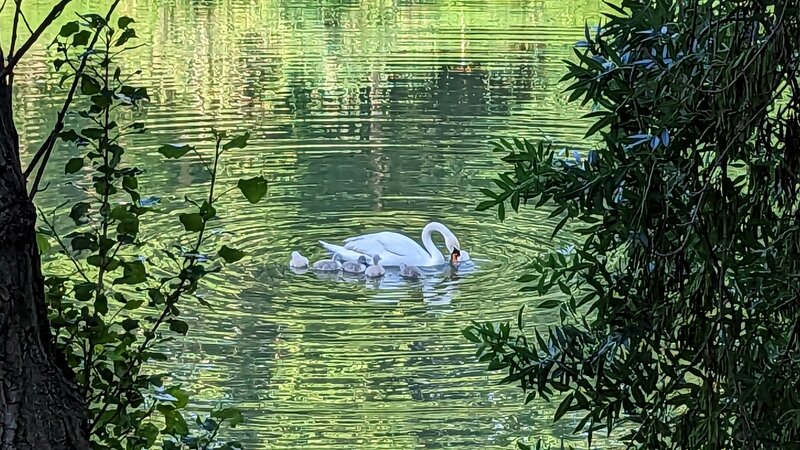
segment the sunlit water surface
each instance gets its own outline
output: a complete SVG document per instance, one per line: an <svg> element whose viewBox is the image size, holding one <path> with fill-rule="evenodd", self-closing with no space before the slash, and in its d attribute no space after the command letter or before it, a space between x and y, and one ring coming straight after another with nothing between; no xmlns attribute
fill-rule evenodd
<svg viewBox="0 0 800 450"><path fill-rule="evenodd" d="M147 46L123 57L128 69L142 68L140 83L148 87L152 101L141 114L152 133L127 141L132 161L148 170L141 182L147 195L159 196L162 209L174 211L184 207L183 197L201 192L208 180L197 159L164 162L155 149L164 142L193 143L208 155L210 128L252 132L251 145L228 155L223 182L263 174L271 181L267 201L252 206L234 194L221 204L217 240L248 250L248 257L208 280L203 292L213 311L187 300L182 307L191 324L190 335L173 346L170 370L195 393L193 409L203 412L221 403L241 405L249 421L234 434L251 448L314 449L510 448L518 437L558 437L574 428L576 417L557 427L552 424L553 404L535 402L525 407L518 387L496 385L502 374L488 373L460 332L471 321L515 320L519 307L539 300L519 293L516 281L533 257L569 242L569 235L549 239L554 223L547 211L529 209L501 224L494 213L474 210L500 165L488 142L499 137L549 137L559 145L579 147L586 124L574 106L568 106L557 81L586 20L599 21L600 0L393 0L176 0L168 1L124 0L120 9L137 20L137 32ZM454 273L433 273L417 282L401 281L395 274L378 283L293 274L286 267L291 249L320 258L319 239L337 242L354 235L381 230L402 231L417 239L423 226L434 219L449 225L474 260L474 267ZM63 95L44 49L31 56L18 78L19 127L23 143L32 147L44 137ZM63 147L51 164L49 189L38 197L44 209L83 194L65 181L61 167L75 150ZM175 215L164 215L143 230L152 247L166 247L182 237ZM527 323L545 327L557 318L528 309ZM48 1L38 0L40 17ZM81 8L106 3L83 1Z"/></svg>

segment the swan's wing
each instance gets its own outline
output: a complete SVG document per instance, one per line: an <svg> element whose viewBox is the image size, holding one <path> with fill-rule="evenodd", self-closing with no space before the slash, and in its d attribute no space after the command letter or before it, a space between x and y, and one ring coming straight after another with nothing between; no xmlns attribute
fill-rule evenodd
<svg viewBox="0 0 800 450"><path fill-rule="evenodd" d="M392 232L382 232L359 236L347 239L344 246L346 249L369 255L381 255L382 260L392 256L403 258L429 258L430 256L420 245L410 238L401 234Z"/></svg>

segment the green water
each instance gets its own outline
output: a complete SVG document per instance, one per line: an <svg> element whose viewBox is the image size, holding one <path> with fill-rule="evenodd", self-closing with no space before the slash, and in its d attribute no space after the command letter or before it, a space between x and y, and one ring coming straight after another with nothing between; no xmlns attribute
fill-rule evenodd
<svg viewBox="0 0 800 450"><path fill-rule="evenodd" d="M183 307L192 327L188 337L174 344L169 370L194 393L195 410L207 410L221 403L242 406L249 421L235 434L253 449L326 449L511 448L517 436L555 438L573 429L576 417L554 427L551 420L555 405L535 402L525 407L518 387L496 385L502 374L486 372L459 331L473 320L515 320L518 307L536 300L519 293L516 281L533 256L568 242L569 236L549 237L555 221L547 219L548 211L529 209L501 224L493 213L473 211L499 164L487 141L504 136L550 137L560 145L579 146L586 124L561 93L562 59L571 57L571 45L581 38L584 20L599 21L600 0L220 0L168 1L122 0L121 11L137 19L137 32L148 45L124 57L131 70L139 66L153 101L141 113L151 133L127 142L134 162L148 170L141 182L146 195L158 195L165 210L181 208L183 195L201 191L207 179L198 161L164 162L155 150L161 142L192 143L209 152L209 128L252 131L251 146L231 154L224 172L228 181L263 173L271 182L268 201L252 206L233 197L222 205L221 241L249 250L249 257L206 282L203 294L214 307L213 312L187 301ZM421 228L431 219L447 223L473 258L476 266L453 276L433 274L419 282L403 282L391 276L378 285L292 274L286 267L292 249L320 258L319 239L335 242L366 232L395 229L418 239ZM35 51L17 76L18 124L23 144L33 146L44 137L62 95L44 49ZM61 167L74 150L62 147L51 164L48 190L38 198L44 208L82 195L77 186L65 182ZM180 226L175 217L164 216L142 231L150 247L167 246L180 237ZM527 321L540 327L554 322L556 317L528 312ZM47 0L30 1L30 21L43 14ZM78 3L95 7L106 1Z"/></svg>

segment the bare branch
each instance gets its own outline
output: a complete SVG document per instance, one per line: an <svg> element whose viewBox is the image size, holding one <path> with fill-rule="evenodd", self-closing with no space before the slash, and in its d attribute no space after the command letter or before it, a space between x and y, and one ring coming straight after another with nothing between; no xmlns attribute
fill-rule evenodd
<svg viewBox="0 0 800 450"><path fill-rule="evenodd" d="M15 13L15 23L12 38L12 45L9 54L9 60L7 65L0 72L0 79L10 74L16 65L25 54L38 39L42 34L55 20L72 0L61 0L55 5L54 5L50 12L42 21L29 37L20 47L18 51L14 54L14 42L16 38L16 27L19 12ZM17 8L19 9L20 0L17 0Z"/></svg>
<svg viewBox="0 0 800 450"><path fill-rule="evenodd" d="M11 40L10 44L9 53L9 58L13 57L15 50L16 42L18 35L18 28L19 18L21 11L21 0L15 0L15 9L13 21Z"/></svg>
<svg viewBox="0 0 800 450"><path fill-rule="evenodd" d="M20 10L20 16L22 19L26 27L31 34L33 33L33 31L27 19L21 9Z"/></svg>
<svg viewBox="0 0 800 450"><path fill-rule="evenodd" d="M0 43L0 71L5 65L5 57L4 52L2 48L2 43ZM2 4L0 6L0 14L1 14L5 7L7 0L3 0Z"/></svg>

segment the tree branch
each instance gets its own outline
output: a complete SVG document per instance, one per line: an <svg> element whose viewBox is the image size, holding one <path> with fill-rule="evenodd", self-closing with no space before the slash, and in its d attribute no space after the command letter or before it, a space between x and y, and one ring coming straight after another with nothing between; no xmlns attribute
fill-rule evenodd
<svg viewBox="0 0 800 450"><path fill-rule="evenodd" d="M19 18L21 11L21 0L15 0L15 9L13 21L11 38L9 50L9 58L12 58L14 55L17 37L18 37L18 28Z"/></svg>
<svg viewBox="0 0 800 450"><path fill-rule="evenodd" d="M16 39L16 25L18 18L19 11L15 13L15 24L12 36L12 46L9 52L9 60L7 65L0 72L0 80L11 73L16 65L30 48L39 38L43 33L55 20L72 0L61 0L55 5L54 5L50 12L42 21L25 42L20 47L18 52L14 53L14 42ZM21 0L17 0L17 7L19 10L19 5Z"/></svg>

